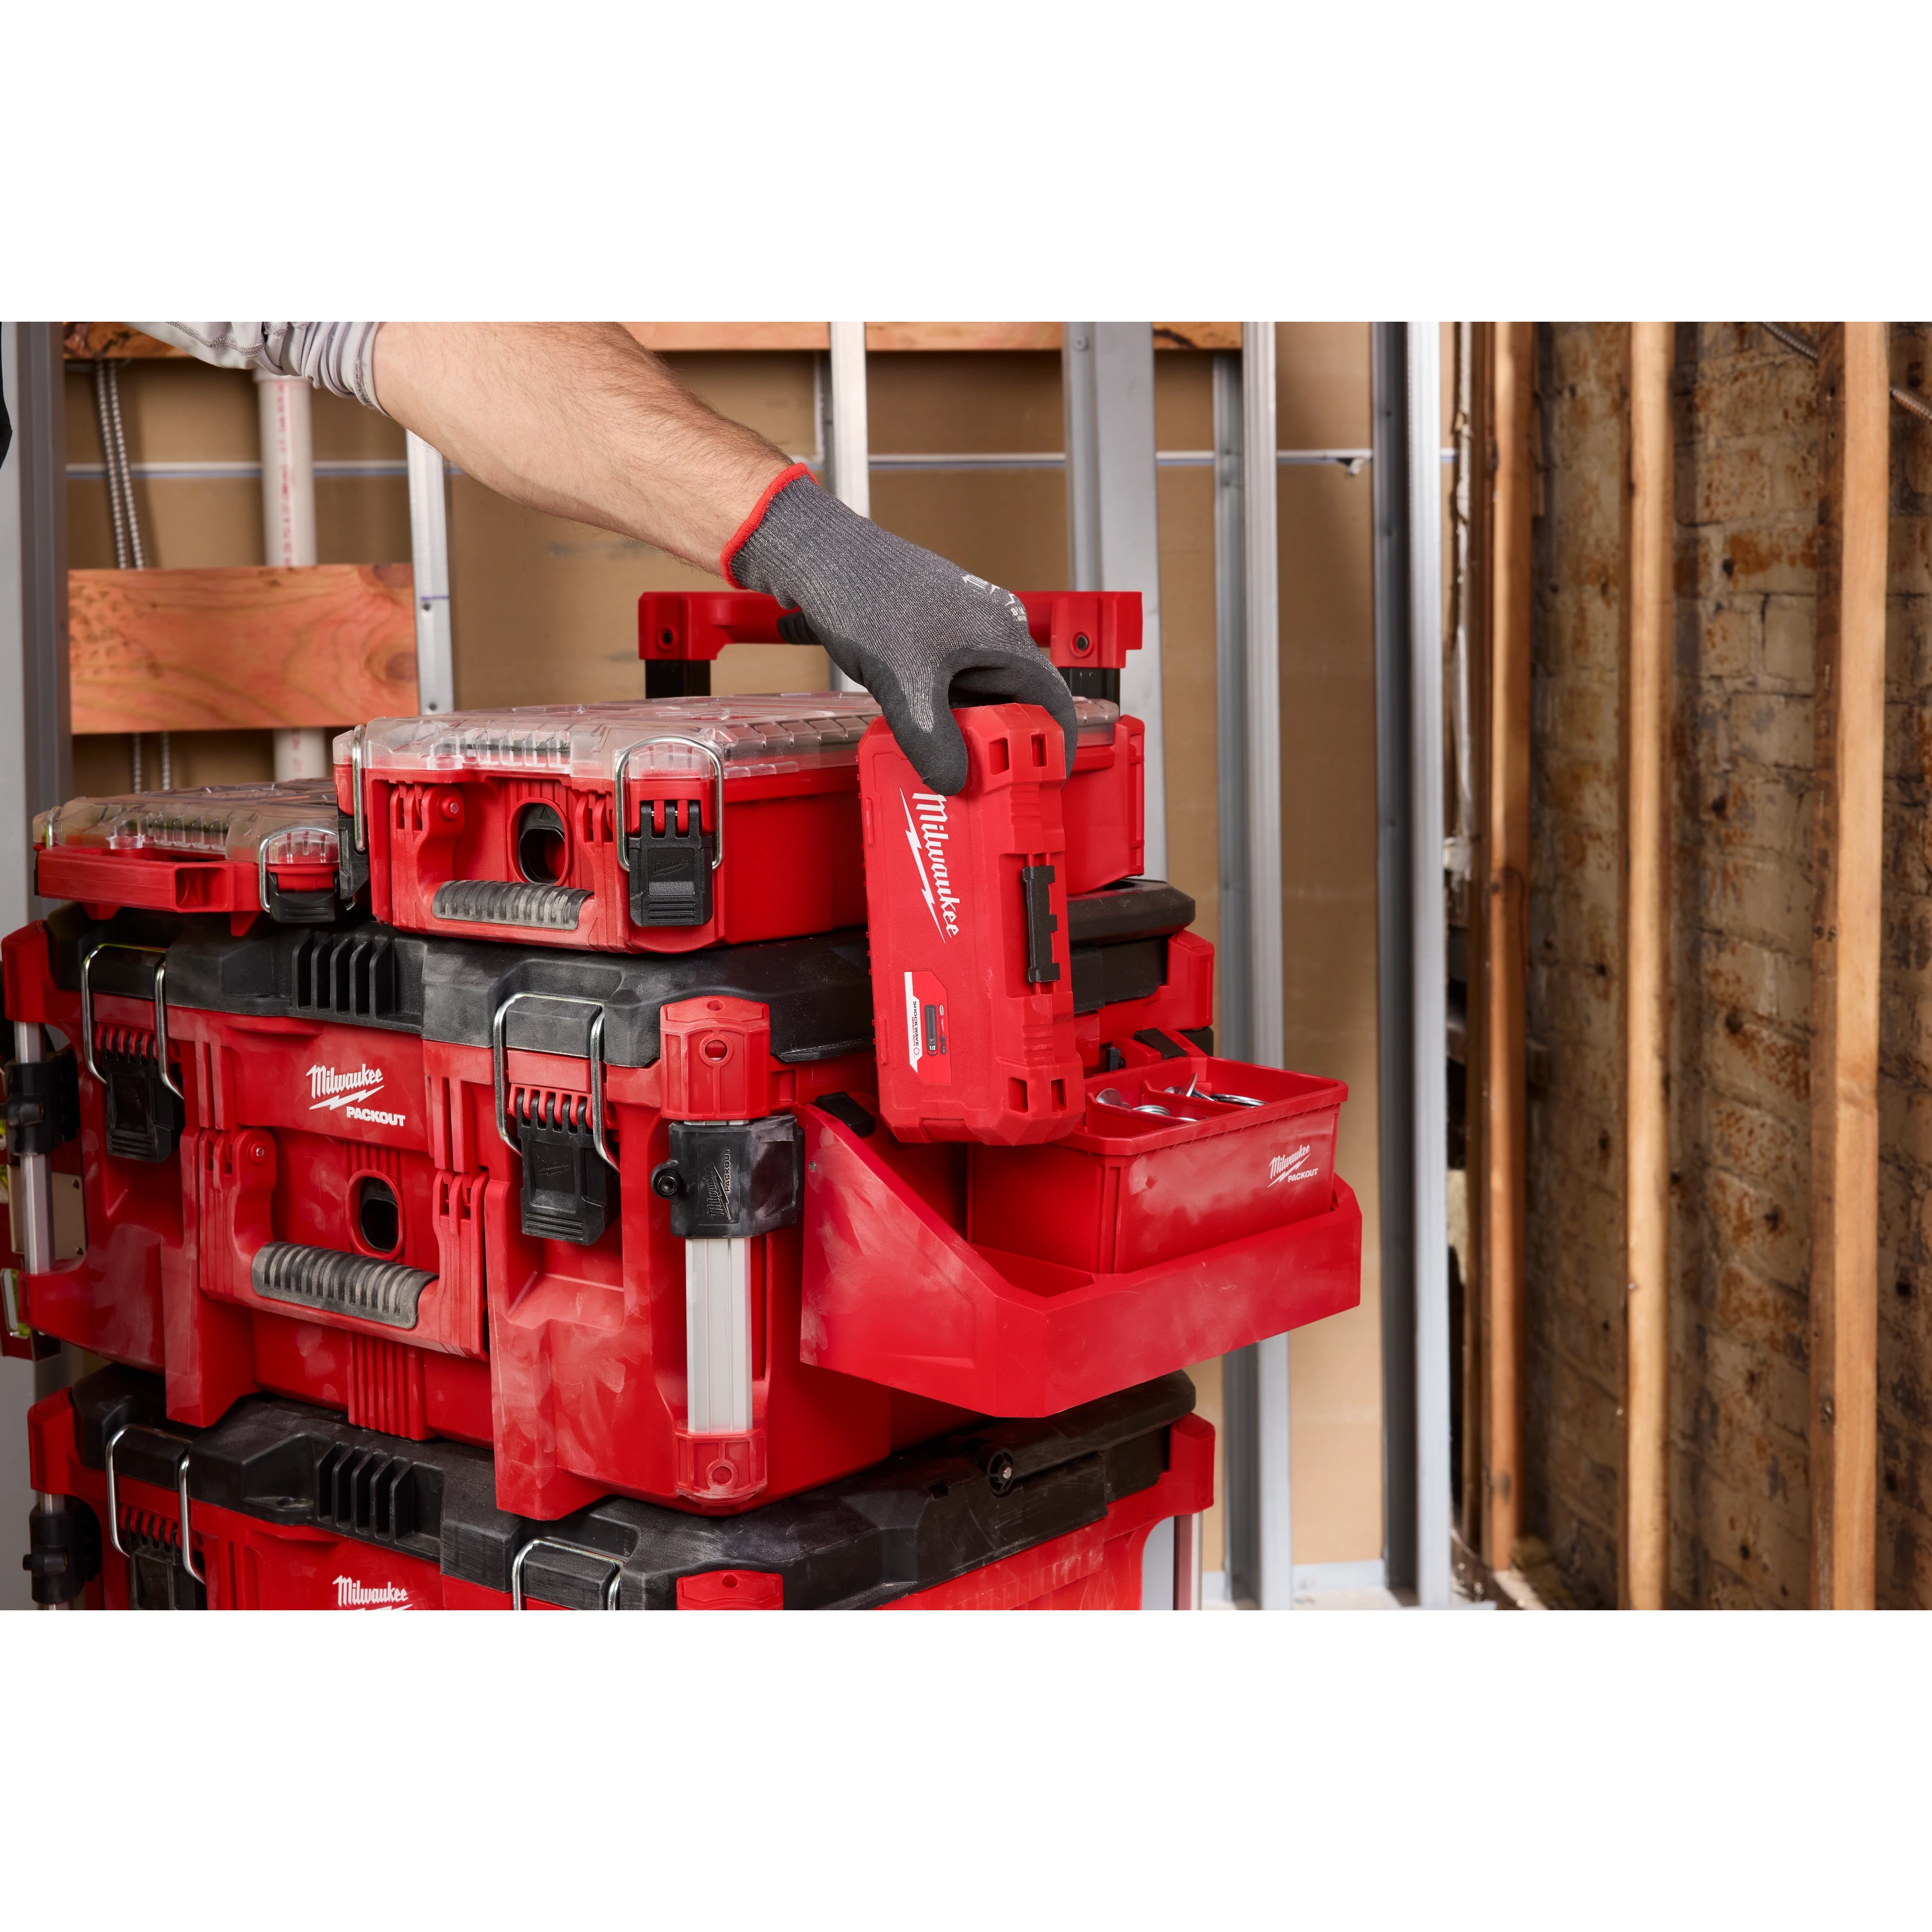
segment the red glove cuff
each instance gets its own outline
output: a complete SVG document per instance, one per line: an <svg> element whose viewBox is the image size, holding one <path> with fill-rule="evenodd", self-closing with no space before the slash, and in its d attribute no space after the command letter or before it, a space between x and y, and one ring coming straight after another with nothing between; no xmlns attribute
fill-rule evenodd
<svg viewBox="0 0 1932 1932"><path fill-rule="evenodd" d="M719 573L735 587L743 589L733 572L734 558L760 523L773 499L790 484L802 478L814 481L809 465L801 461L784 470L767 484L753 508L720 553Z"/></svg>

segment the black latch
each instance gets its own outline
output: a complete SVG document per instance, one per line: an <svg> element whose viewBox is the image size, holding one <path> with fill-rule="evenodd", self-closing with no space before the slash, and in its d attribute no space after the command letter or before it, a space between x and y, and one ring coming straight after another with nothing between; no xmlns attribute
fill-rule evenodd
<svg viewBox="0 0 1932 1932"><path fill-rule="evenodd" d="M355 849L353 814L338 810L337 818L338 848L338 879L335 894L344 904L352 904L367 892L371 876L369 853Z"/></svg>
<svg viewBox="0 0 1932 1932"><path fill-rule="evenodd" d="M781 1113L746 1123L671 1122L670 1127L670 1159L652 1171L652 1190L670 1202L672 1232L681 1239L749 1238L796 1222L802 1209L802 1133L794 1117Z"/></svg>
<svg viewBox="0 0 1932 1932"><path fill-rule="evenodd" d="M44 1155L76 1138L79 1130L78 1069L71 1050L64 1050L51 1058L34 1063L8 1062L4 1068L7 1094L4 1112L8 1151L13 1155Z"/></svg>
<svg viewBox="0 0 1932 1932"><path fill-rule="evenodd" d="M313 890L286 891L280 888L272 866L265 871L268 915L275 923L288 925L316 925L331 923L338 912L338 886L332 886Z"/></svg>
<svg viewBox="0 0 1932 1932"><path fill-rule="evenodd" d="M1052 984L1061 978L1061 968L1054 958L1053 938L1058 928L1058 917L1050 910L1050 890L1055 875L1052 866L1022 866L1020 876L1026 925L1027 979L1034 984Z"/></svg>
<svg viewBox="0 0 1932 1932"><path fill-rule="evenodd" d="M96 1047L93 1060L104 1085L107 1152L119 1158L152 1164L163 1163L172 1157L184 1120L181 1100L167 1086L150 1036L146 1051L132 1052Z"/></svg>
<svg viewBox="0 0 1932 1932"><path fill-rule="evenodd" d="M21 1566L30 1574L32 1600L40 1606L71 1604L80 1598L88 1582L99 1573L100 1564L100 1529L91 1509L70 1502L66 1508L50 1513L38 1506L29 1514L30 1550Z"/></svg>
<svg viewBox="0 0 1932 1932"><path fill-rule="evenodd" d="M583 1096L533 1096L526 1094L512 1116L522 1156L521 1226L525 1235L592 1246L602 1238L616 1208L617 1177L596 1150L591 1130L588 1100Z"/></svg>
<svg viewBox="0 0 1932 1932"><path fill-rule="evenodd" d="M716 835L703 830L699 803L693 800L655 801L647 798L644 802L638 832L626 836L632 923L640 928L694 927L706 924L712 915L712 862ZM656 810L662 804L664 830L656 830Z"/></svg>

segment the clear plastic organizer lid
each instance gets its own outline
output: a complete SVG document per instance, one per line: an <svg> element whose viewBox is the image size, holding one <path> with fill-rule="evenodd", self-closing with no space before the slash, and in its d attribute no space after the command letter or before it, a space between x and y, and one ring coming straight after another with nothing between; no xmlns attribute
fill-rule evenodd
<svg viewBox="0 0 1932 1932"><path fill-rule="evenodd" d="M338 860L337 808L333 781L322 779L76 799L34 819L36 845L136 853L154 856L226 859L256 864L266 844L270 865L335 865Z"/></svg>
<svg viewBox="0 0 1932 1932"><path fill-rule="evenodd" d="M351 764L359 736L362 769L376 774L452 776L468 772L515 772L608 783L628 753L627 771L701 775L710 767L706 754L677 740L695 740L714 750L732 776L765 776L854 763L859 741L880 710L866 693L817 692L728 697L686 697L575 706L527 706L378 720L336 738L332 750L338 767ZM1118 707L1102 700L1076 698L1082 743L1111 743Z"/></svg>

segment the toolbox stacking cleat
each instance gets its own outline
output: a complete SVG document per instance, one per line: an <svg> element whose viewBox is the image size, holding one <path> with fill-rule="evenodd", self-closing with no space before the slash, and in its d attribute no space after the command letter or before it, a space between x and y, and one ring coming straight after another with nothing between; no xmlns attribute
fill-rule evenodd
<svg viewBox="0 0 1932 1932"><path fill-rule="evenodd" d="M1144 1545L1156 1523L1199 1514L1211 1502L1213 1439L1186 1376L1174 1374L1036 1423L969 1423L866 1468L746 1515L705 1519L623 1498L603 1498L558 1522L536 1522L502 1509L488 1450L445 1442L412 1445L284 1399L251 1398L206 1430L168 1421L157 1378L113 1367L35 1405L28 1418L33 1484L66 1506L32 1519L35 1600L152 1609L1085 1609L1140 1607Z"/></svg>
<svg viewBox="0 0 1932 1932"><path fill-rule="evenodd" d="M43 897L76 901L104 920L117 909L136 908L176 914L226 914L240 932L262 916L283 924L328 924L338 916L338 842L334 786L327 780L76 799L34 819L36 890Z"/></svg>
<svg viewBox="0 0 1932 1932"><path fill-rule="evenodd" d="M367 879L374 916L406 930L591 950L666 952L811 934L863 924L866 910L856 756L878 707L863 694L811 693L771 697L670 699L375 721L338 739L334 783L350 842L344 876ZM1142 797L1138 726L1100 700L1082 700L1078 781L1091 838L1089 884L1103 885L1138 868Z"/></svg>

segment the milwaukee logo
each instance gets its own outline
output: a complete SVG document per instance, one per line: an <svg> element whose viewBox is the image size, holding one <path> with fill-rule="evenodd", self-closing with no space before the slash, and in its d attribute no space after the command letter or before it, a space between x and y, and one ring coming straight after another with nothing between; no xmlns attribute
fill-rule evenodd
<svg viewBox="0 0 1932 1932"><path fill-rule="evenodd" d="M962 901L952 892L946 849L951 838L945 796L916 792L910 799L902 791L902 801L906 818L906 835L917 869L922 894L942 939L960 937L958 910Z"/></svg>
<svg viewBox="0 0 1932 1932"><path fill-rule="evenodd" d="M365 1065L345 1072L318 1064L308 1070L311 1094L310 1111L341 1109L347 1120L393 1126L406 1125L406 1116L403 1113L370 1108L364 1104L382 1090L385 1077L382 1070Z"/></svg>
<svg viewBox="0 0 1932 1932"><path fill-rule="evenodd" d="M1270 1158L1268 1186L1309 1177L1314 1171L1312 1145L1305 1143L1290 1154L1276 1154Z"/></svg>
<svg viewBox="0 0 1932 1932"><path fill-rule="evenodd" d="M699 1190L701 1211L711 1220L728 1221L733 1216L733 1163L728 1148L708 1170Z"/></svg>
<svg viewBox="0 0 1932 1932"><path fill-rule="evenodd" d="M350 1072L341 1072L317 1064L308 1069L312 1100L311 1111L322 1108L335 1108L370 1097L383 1084L384 1074L381 1070L364 1066Z"/></svg>
<svg viewBox="0 0 1932 1932"><path fill-rule="evenodd" d="M410 1600L407 1590L388 1582L370 1587L351 1577L339 1576L334 1581L338 1609L410 1607Z"/></svg>

